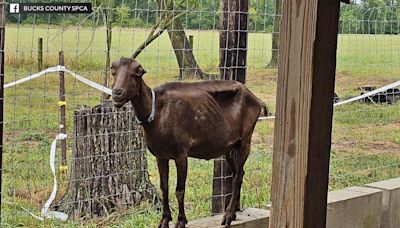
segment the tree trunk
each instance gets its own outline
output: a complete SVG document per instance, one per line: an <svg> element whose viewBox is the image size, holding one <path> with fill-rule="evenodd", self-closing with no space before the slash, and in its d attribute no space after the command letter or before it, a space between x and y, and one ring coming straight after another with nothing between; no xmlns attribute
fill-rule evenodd
<svg viewBox="0 0 400 228"><path fill-rule="evenodd" d="M275 7L274 22L272 36L272 54L270 62L268 65L268 67L272 67L273 68L277 67L278 59L279 36L280 29L281 11L281 6L282 0L275 0Z"/></svg>
<svg viewBox="0 0 400 228"><path fill-rule="evenodd" d="M146 149L141 128L137 123L133 110L130 104L125 105L122 109L115 109L109 100L101 105L92 108L87 108L76 111L74 117L73 156L71 177L67 192L63 198L58 209L68 214L73 218L94 218L107 215L119 209L125 209L137 205L143 201L148 200L153 203L158 203L159 198L154 187L150 182L147 167Z"/></svg>
<svg viewBox="0 0 400 228"><path fill-rule="evenodd" d="M221 28L220 37L220 71L221 79L238 81L245 83L246 72L247 56L248 23L248 10L249 4L248 0L221 0L221 13L220 24Z"/></svg>
<svg viewBox="0 0 400 228"><path fill-rule="evenodd" d="M193 54L192 48L184 30L181 21L177 17L167 29L170 39L172 45L174 50L179 67L179 79L191 78L195 78L204 79L212 76L205 73L201 70ZM174 17L174 10L173 0L166 1L158 0L157 1L160 10L166 10L166 21Z"/></svg>
<svg viewBox="0 0 400 228"><path fill-rule="evenodd" d="M179 67L179 75L180 79L191 78L198 78L203 79L207 76L202 72L195 59L188 39L187 38L184 30L179 19L177 19L172 23L171 27L168 28L168 32L176 57Z"/></svg>
<svg viewBox="0 0 400 228"><path fill-rule="evenodd" d="M248 14L249 0L221 0L221 9L220 26L221 30L220 35L220 77L224 80L235 80L245 84L246 76L247 47L248 31ZM224 156L214 160L213 186L212 209L212 213L216 214L224 212L229 203L232 193L232 172Z"/></svg>

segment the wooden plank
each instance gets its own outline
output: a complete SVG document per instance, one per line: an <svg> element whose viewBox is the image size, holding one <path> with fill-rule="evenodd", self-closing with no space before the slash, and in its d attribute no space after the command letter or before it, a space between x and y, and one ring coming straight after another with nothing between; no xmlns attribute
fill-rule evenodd
<svg viewBox="0 0 400 228"><path fill-rule="evenodd" d="M337 40L339 9L339 1L323 0L300 1L294 0L282 1L282 15L279 46L278 81L273 160L272 192L271 197L272 205L270 227L300 227L315 228L325 227L326 221L326 210L332 122Z"/></svg>

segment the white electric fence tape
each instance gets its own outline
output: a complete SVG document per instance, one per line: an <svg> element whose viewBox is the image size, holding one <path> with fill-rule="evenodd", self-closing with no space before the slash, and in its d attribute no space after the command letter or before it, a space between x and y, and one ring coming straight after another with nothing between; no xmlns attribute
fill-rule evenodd
<svg viewBox="0 0 400 228"><path fill-rule="evenodd" d="M337 106L352 102L368 97L385 91L389 89L395 88L400 86L400 80L398 81L393 83L374 90L361 95L353 98L351 98L347 100L339 102L334 104L334 106Z"/></svg>
<svg viewBox="0 0 400 228"><path fill-rule="evenodd" d="M67 138L66 134L59 133L53 141L51 145L49 164L53 175L53 189L51 194L49 198L44 205L41 210L41 216L38 216L34 214L25 208L21 207L23 210L35 218L43 222L45 218L57 219L62 221L66 221L68 219L68 215L64 213L55 211L49 211L49 209L56 196L58 187L57 184L57 180L55 170L55 162L56 148L56 144L57 140L63 140Z"/></svg>
<svg viewBox="0 0 400 228"><path fill-rule="evenodd" d="M11 87L24 82L29 81L36 78L41 77L41 76L49 73L58 72L60 71L60 66L56 66L48 68L47 69L42 71L28 76L18 80L17 81L5 84L4 87L5 88Z"/></svg>
<svg viewBox="0 0 400 228"><path fill-rule="evenodd" d="M50 156L50 160L49 162L53 176L53 189L51 194L49 198L44 205L41 211L41 214L42 218L47 218L58 219L64 221L68 220L68 215L64 213L55 211L49 211L49 209L52 203L56 196L57 190L57 180L55 170L55 164L56 146L57 140L64 140L68 137L67 136L66 134L59 133L53 141L51 145Z"/></svg>
<svg viewBox="0 0 400 228"><path fill-rule="evenodd" d="M49 73L51 73L63 71L70 74L71 76L85 84L96 89L100 91L111 95L111 89L110 89L90 80L87 79L83 77L68 69L63 66L59 65L53 67L47 68L47 69L37 73L28 76L18 80L14 82L8 83L4 85L4 88L8 88L27 81L40 77Z"/></svg>
<svg viewBox="0 0 400 228"><path fill-rule="evenodd" d="M49 208L56 196L57 190L57 181L55 171L55 162L56 140L63 140L67 138L67 134L59 134L54 140L51 145L50 156L50 165L53 176L54 181L53 186L53 190L49 198L43 207L41 211L41 217L37 216L32 213L28 211L27 212L34 217L40 220L44 220L44 218L53 218L65 221L68 219L68 215L64 213L55 211L49 211ZM85 84L98 90L105 93L110 94L112 90L97 83L87 79L66 68L64 66L58 65L39 72L10 83L5 84L3 88L8 88L27 81L40 77L46 74L51 73L63 71L70 74L71 76ZM343 101L334 104L334 106L338 106L359 100L387 90L393 88L400 86L400 80L388 85L366 93L362 95ZM270 116L266 117L260 117L259 120L264 120L275 119L275 116Z"/></svg>
<svg viewBox="0 0 400 228"><path fill-rule="evenodd" d="M347 100L342 101L334 104L334 106L337 106L349 103L366 98L371 96L385 91L389 89L395 88L400 86L400 80L398 81L393 83L382 87L369 92L363 94L359 96L351 98ZM259 120L262 120L275 119L275 116L270 116L266 117L259 117Z"/></svg>

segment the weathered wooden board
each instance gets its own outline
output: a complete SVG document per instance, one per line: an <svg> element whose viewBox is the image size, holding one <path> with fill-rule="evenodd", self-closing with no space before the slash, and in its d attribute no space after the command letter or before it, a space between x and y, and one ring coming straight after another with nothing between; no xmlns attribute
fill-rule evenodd
<svg viewBox="0 0 400 228"><path fill-rule="evenodd" d="M329 0L314 0L308 1L288 0L282 2L282 16L280 30L277 99L274 142L272 190L271 196L272 204L270 227L299 227L316 228L325 227L326 221L326 211L332 122L337 40L338 24L340 2Z"/></svg>

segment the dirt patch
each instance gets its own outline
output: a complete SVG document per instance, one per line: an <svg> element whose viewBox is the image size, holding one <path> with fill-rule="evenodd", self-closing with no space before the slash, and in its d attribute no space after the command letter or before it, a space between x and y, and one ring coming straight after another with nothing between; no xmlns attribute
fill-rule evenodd
<svg viewBox="0 0 400 228"><path fill-rule="evenodd" d="M358 140L351 139L347 140L340 140L333 143L332 146L333 149L338 151L339 152L349 152L355 150L355 149L363 151L363 154L380 154L391 155L400 157L400 145L395 143L384 141L378 141Z"/></svg>
<svg viewBox="0 0 400 228"><path fill-rule="evenodd" d="M335 81L336 87L335 92L337 92L339 97L343 97L343 94L348 94L359 95L362 91L358 88L362 87L369 86L376 86L378 87L386 85L392 83L398 79L387 77L378 76L370 75L372 76L359 77L355 77L353 73L353 75L346 71L340 71L342 72L337 72L336 77L336 83Z"/></svg>

